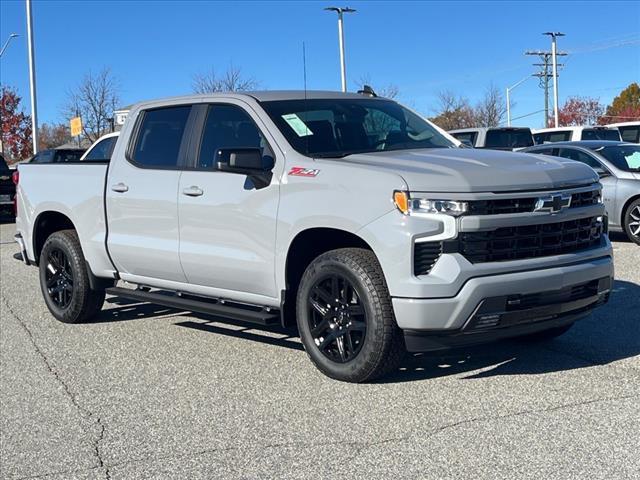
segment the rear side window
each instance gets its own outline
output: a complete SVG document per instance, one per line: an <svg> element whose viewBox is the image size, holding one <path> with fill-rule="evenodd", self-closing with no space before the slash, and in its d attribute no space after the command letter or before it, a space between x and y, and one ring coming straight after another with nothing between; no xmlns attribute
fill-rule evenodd
<svg viewBox="0 0 640 480"><path fill-rule="evenodd" d="M133 161L143 167L158 168L177 168L179 161L179 153L187 122L192 106L177 106L149 110L145 112L141 122L132 156Z"/></svg>
<svg viewBox="0 0 640 480"><path fill-rule="evenodd" d="M620 132L616 129L605 129L601 128L599 129L584 129L582 132L581 140L603 140L620 141Z"/></svg>
<svg viewBox="0 0 640 480"><path fill-rule="evenodd" d="M487 148L518 148L532 146L533 144L533 138L529 129L496 129L487 131L486 135L485 146Z"/></svg>
<svg viewBox="0 0 640 480"><path fill-rule="evenodd" d="M462 142L465 142L472 146L475 146L478 133L476 132L460 132L458 133L453 133L452 136Z"/></svg>
<svg viewBox="0 0 640 480"><path fill-rule="evenodd" d="M200 168L214 168L216 152L220 149L231 148L257 148L262 150L264 155L268 153L263 149L268 148L265 139L257 126L250 116L241 108L234 105L211 105L208 111L200 148L198 166Z"/></svg>
<svg viewBox="0 0 640 480"><path fill-rule="evenodd" d="M95 145L88 153L84 160L88 162L100 162L109 161L115 145L117 138L116 136L104 139Z"/></svg>
<svg viewBox="0 0 640 480"><path fill-rule="evenodd" d="M621 127L618 127L622 140L626 142L640 143L640 126L625 126Z"/></svg>
<svg viewBox="0 0 640 480"><path fill-rule="evenodd" d="M559 151L559 156L565 158L581 162L588 165L593 168L602 168L601 164L590 155L578 150L569 148L561 148Z"/></svg>
<svg viewBox="0 0 640 480"><path fill-rule="evenodd" d="M559 142L570 141L571 139L571 131L555 131L553 132L545 132L534 134L535 143L538 144Z"/></svg>

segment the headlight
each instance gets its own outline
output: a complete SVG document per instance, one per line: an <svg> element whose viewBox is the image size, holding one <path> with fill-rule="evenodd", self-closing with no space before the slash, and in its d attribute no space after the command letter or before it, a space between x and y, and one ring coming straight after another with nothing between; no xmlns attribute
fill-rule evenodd
<svg viewBox="0 0 640 480"><path fill-rule="evenodd" d="M408 215L412 213L444 214L454 216L464 215L468 210L469 205L468 202L462 201L434 199L419 197L411 197L408 192L402 191L394 191L394 202L396 206L403 214Z"/></svg>

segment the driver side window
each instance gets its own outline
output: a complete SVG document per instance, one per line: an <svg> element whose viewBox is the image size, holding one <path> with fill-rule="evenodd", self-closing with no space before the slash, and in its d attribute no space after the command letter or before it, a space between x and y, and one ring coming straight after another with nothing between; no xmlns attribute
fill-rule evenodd
<svg viewBox="0 0 640 480"><path fill-rule="evenodd" d="M241 108L234 105L225 105L219 104L209 106L198 157L198 168L215 169L216 153L219 149L232 148L256 148L261 150L263 155L267 154L272 155L266 141L259 128L248 114Z"/></svg>

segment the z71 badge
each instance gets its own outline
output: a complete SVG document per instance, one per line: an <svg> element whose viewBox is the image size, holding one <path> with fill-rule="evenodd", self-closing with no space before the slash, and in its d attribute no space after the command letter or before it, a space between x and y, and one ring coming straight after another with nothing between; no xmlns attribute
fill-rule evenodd
<svg viewBox="0 0 640 480"><path fill-rule="evenodd" d="M291 176L314 177L318 175L320 171L319 169L311 169L300 167L292 167L288 174L290 176Z"/></svg>

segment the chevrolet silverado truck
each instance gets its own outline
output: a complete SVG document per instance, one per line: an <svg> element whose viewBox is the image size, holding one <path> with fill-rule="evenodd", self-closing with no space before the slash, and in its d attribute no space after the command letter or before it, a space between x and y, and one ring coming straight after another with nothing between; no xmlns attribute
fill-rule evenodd
<svg viewBox="0 0 640 480"><path fill-rule="evenodd" d="M612 253L598 176L589 166L569 160L529 154L461 148L458 141L414 112L389 99L352 93L274 91L179 97L134 105L107 162L20 165L17 193L17 240L24 263L37 266L43 298L52 315L60 321L78 324L99 314L106 294L263 325L296 326L308 356L325 375L344 381L367 382L397 368L405 352L433 351L513 337L548 338L561 334L608 299L613 277Z"/></svg>

